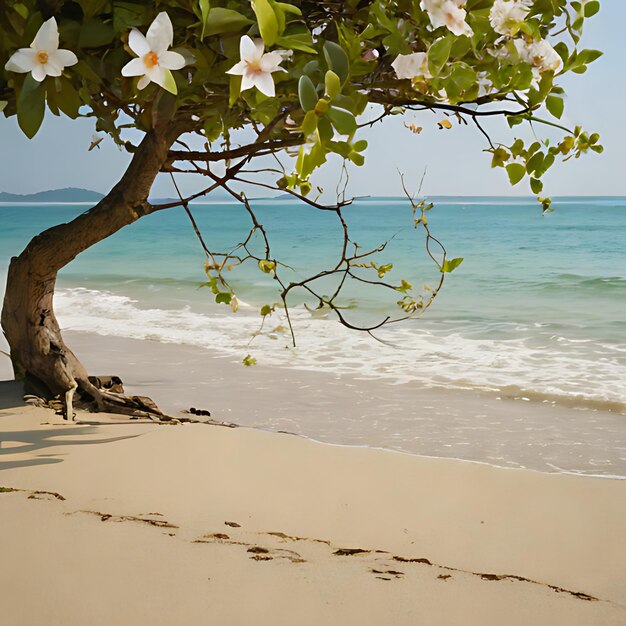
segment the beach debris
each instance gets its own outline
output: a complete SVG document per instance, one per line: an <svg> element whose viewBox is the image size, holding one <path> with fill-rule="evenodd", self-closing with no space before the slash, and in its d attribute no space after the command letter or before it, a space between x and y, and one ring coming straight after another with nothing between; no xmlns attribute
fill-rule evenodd
<svg viewBox="0 0 626 626"><path fill-rule="evenodd" d="M393 560L400 562L407 563L419 563L429 565L433 565L431 561L426 558L407 558L400 556L392 556Z"/></svg>
<svg viewBox="0 0 626 626"><path fill-rule="evenodd" d="M355 548L354 549L350 548L341 548L333 552L333 555L342 556L352 556L356 555L367 554L371 552L370 550Z"/></svg>
<svg viewBox="0 0 626 626"><path fill-rule="evenodd" d="M247 552L255 554L267 554L269 553L269 549L263 547L257 546L253 546L249 548L248 548Z"/></svg>
<svg viewBox="0 0 626 626"><path fill-rule="evenodd" d="M192 414L200 416L206 416L210 417L211 415L210 411L203 409L199 409L192 407L187 411L191 414Z"/></svg>
<svg viewBox="0 0 626 626"><path fill-rule="evenodd" d="M236 522L229 521L225 521L224 524L230 527L235 528L239 528L242 526Z"/></svg>
<svg viewBox="0 0 626 626"><path fill-rule="evenodd" d="M64 501L67 499L60 494L56 492L45 491L41 490L37 490L32 492L28 497L28 499L52 499L50 498L56 499L60 501Z"/></svg>
<svg viewBox="0 0 626 626"><path fill-rule="evenodd" d="M331 542L330 541L321 539L304 537L288 535L282 532L266 532L267 535L281 539L285 541L301 541L317 543L321 543L330 546Z"/></svg>
<svg viewBox="0 0 626 626"><path fill-rule="evenodd" d="M373 568L371 568L370 571L371 573L383 575L387 576L391 576L397 578L404 576L404 572L388 569L390 570L381 570Z"/></svg>
<svg viewBox="0 0 626 626"><path fill-rule="evenodd" d="M437 579L440 579L445 581L453 577L449 574L441 574L437 576Z"/></svg>
<svg viewBox="0 0 626 626"><path fill-rule="evenodd" d="M202 538L211 539L225 540L229 540L230 536L224 533L218 533L212 533L203 535Z"/></svg>
<svg viewBox="0 0 626 626"><path fill-rule="evenodd" d="M76 512L98 516L102 522L112 521L113 522L124 522L128 521L133 522L137 522L161 528L177 529L179 527L164 520L156 519L152 519L148 517L144 517L125 515L115 515L108 513L103 513L98 511L86 510L81 510Z"/></svg>
<svg viewBox="0 0 626 626"><path fill-rule="evenodd" d="M256 554L250 557L252 560L263 561L273 560L273 557L269 555L263 554Z"/></svg>

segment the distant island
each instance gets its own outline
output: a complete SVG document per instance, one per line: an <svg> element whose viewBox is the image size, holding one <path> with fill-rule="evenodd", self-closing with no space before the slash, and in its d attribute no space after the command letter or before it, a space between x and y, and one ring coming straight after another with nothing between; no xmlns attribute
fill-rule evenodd
<svg viewBox="0 0 626 626"><path fill-rule="evenodd" d="M0 203L97 203L104 197L103 194L90 190L79 188L70 187L61 189L49 190L28 194L19 194L0 191ZM200 203L208 201L211 202L232 202L236 200L227 192L218 188L205 197L198 198L195 202ZM156 204L176 202L178 198L150 198L150 202ZM292 196L287 196L288 200Z"/></svg>
<svg viewBox="0 0 626 626"><path fill-rule="evenodd" d="M78 188L63 188L65 189L48 190L30 194L19 194L4 192L0 192L0 202L17 203L46 202L98 202L104 195L94 191Z"/></svg>

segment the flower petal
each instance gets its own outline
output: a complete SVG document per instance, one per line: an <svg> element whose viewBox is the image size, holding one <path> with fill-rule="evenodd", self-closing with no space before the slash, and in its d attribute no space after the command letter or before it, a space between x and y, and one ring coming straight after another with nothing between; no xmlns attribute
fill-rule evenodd
<svg viewBox="0 0 626 626"><path fill-rule="evenodd" d="M47 74L46 70L44 65L37 63L32 70L32 78L38 82L42 82L45 78Z"/></svg>
<svg viewBox="0 0 626 626"><path fill-rule="evenodd" d="M146 38L151 50L160 56L164 52L173 44L173 27L170 18L166 12L160 12L149 27Z"/></svg>
<svg viewBox="0 0 626 626"><path fill-rule="evenodd" d="M225 73L235 75L242 75L246 72L247 64L245 61L241 61L235 65L229 70Z"/></svg>
<svg viewBox="0 0 626 626"><path fill-rule="evenodd" d="M50 57L47 63L42 66L44 70L46 75L56 77L61 76L62 72L62 67L58 65L52 57Z"/></svg>
<svg viewBox="0 0 626 626"><path fill-rule="evenodd" d="M159 65L167 69L174 70L178 70L183 68L186 64L185 58L180 54L176 52L170 51L164 51L159 57Z"/></svg>
<svg viewBox="0 0 626 626"><path fill-rule="evenodd" d="M130 47L132 51L140 57L144 56L150 52L150 46L143 34L137 29L132 29L130 33L128 42Z"/></svg>
<svg viewBox="0 0 626 626"><path fill-rule="evenodd" d="M242 79L240 91L245 91L255 86L254 74L246 72L242 74Z"/></svg>
<svg viewBox="0 0 626 626"><path fill-rule="evenodd" d="M15 52L8 61L5 66L5 70L18 73L23 73L30 72L38 64L35 57L36 51L31 48L22 48Z"/></svg>
<svg viewBox="0 0 626 626"><path fill-rule="evenodd" d="M275 88L274 81L270 73L258 73L253 77L253 81L258 90L262 93L269 97L275 97Z"/></svg>
<svg viewBox="0 0 626 626"><path fill-rule="evenodd" d="M151 80L149 76L147 75L143 75L139 80L137 86L138 89L141 90L148 86L150 84Z"/></svg>
<svg viewBox="0 0 626 626"><path fill-rule="evenodd" d="M177 89L175 81L170 70L157 65L153 68L149 69L147 74L152 82L154 82L171 93L175 94L177 93Z"/></svg>
<svg viewBox="0 0 626 626"><path fill-rule="evenodd" d="M269 73L277 71L282 68L279 67L283 59L281 55L276 52L270 52L263 55L260 62L260 67L263 72L269 72Z"/></svg>
<svg viewBox="0 0 626 626"><path fill-rule="evenodd" d="M241 60L248 61L260 61L261 57L263 53L263 45L261 40L261 48L260 53L258 46L249 36L245 35L241 37L240 44L240 52Z"/></svg>
<svg viewBox="0 0 626 626"><path fill-rule="evenodd" d="M126 64L121 70L122 76L128 77L133 76L141 76L147 74L147 68L144 62L143 57L133 59Z"/></svg>
<svg viewBox="0 0 626 626"><path fill-rule="evenodd" d="M149 76L150 80L162 86L165 79L164 74L164 68L162 68L158 65L146 69L146 75Z"/></svg>
<svg viewBox="0 0 626 626"><path fill-rule="evenodd" d="M30 47L36 50L43 50L49 53L58 49L59 43L59 36L57 24L55 18L52 17L41 25Z"/></svg>
<svg viewBox="0 0 626 626"><path fill-rule="evenodd" d="M49 54L49 59L57 66L62 70L66 67L71 66L78 63L78 59L75 54L71 51L63 49L58 49Z"/></svg>

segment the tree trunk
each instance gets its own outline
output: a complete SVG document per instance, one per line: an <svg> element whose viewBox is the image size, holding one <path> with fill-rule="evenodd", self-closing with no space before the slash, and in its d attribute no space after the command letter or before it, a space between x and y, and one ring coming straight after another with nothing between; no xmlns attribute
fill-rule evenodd
<svg viewBox="0 0 626 626"><path fill-rule="evenodd" d="M172 129L168 131L149 131L137 149L124 175L108 195L94 207L68 223L55 226L35 237L18 257L12 258L8 272L1 324L10 348L10 353L16 379L30 379L51 396L62 395L65 402L66 419L72 419L72 402L74 391L78 389L92 399L98 409L115 410L118 406L123 413L147 409L138 398L135 403L99 389L89 381L87 372L76 356L64 343L53 309L53 295L58 272L84 250L152 211L147 199L153 182L166 160L168 150L176 137Z"/></svg>

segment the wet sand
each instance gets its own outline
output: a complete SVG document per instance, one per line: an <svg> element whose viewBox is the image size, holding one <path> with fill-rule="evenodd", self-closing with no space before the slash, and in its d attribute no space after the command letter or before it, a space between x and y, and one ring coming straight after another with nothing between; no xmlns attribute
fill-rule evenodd
<svg viewBox="0 0 626 626"><path fill-rule="evenodd" d="M626 416L601 410L581 410L544 402L516 400L458 390L425 389L413 384L394 385L382 379L366 380L331 374L259 365L247 368L239 362L196 347L102 336L68 331L65 338L92 373L120 375L130 393L152 396L162 408L173 415L192 407L210 410L214 418L267 430L292 432L325 442L358 446L378 447L422 455L484 462L503 467L521 467L547 472L578 472L590 475L626 476ZM3 357L0 361L0 379L10 377L9 360Z"/></svg>

